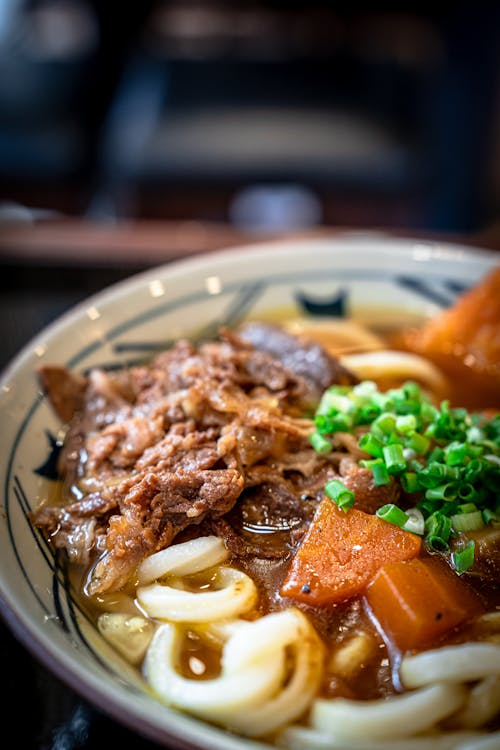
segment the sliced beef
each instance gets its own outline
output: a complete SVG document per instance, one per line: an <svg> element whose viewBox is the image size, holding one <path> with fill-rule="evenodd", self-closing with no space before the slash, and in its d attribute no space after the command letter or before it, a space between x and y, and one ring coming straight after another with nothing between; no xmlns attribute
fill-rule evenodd
<svg viewBox="0 0 500 750"><path fill-rule="evenodd" d="M196 347L184 340L154 358L149 366L141 365L118 372L91 371L87 379L47 367L39 373L54 407L71 420L60 462L64 488L62 505L40 508L33 516L34 523L45 531L55 546L66 550L72 559L95 562L88 589L94 594L121 587L144 556L168 546L178 534L201 523L217 525L231 549L246 549L249 554L271 558L276 554L278 538L291 549L303 533L326 481L338 475L330 459L315 452L308 441L313 422L303 417L304 404L335 379L347 382L353 379L317 346L277 333L273 326L271 346L261 348L233 333L223 330L219 341L208 342Z"/></svg>
<svg viewBox="0 0 500 750"><path fill-rule="evenodd" d="M246 341L250 343L257 349L270 354L283 364L286 369L305 380L308 386L308 395L310 403L316 403L324 390L333 383L344 384L353 384L358 382L355 375L342 366L339 360L328 354L325 349L315 342L306 338L293 335L276 325L260 322L248 322L241 327L238 333Z"/></svg>
<svg viewBox="0 0 500 750"><path fill-rule="evenodd" d="M359 467L354 461L350 460L341 463L340 467L341 477L345 487L355 493L355 507L367 513L373 514L381 507L386 504L392 503L397 504L400 496L400 488L392 476L389 484L378 486L374 484L372 471L370 469Z"/></svg>
<svg viewBox="0 0 500 750"><path fill-rule="evenodd" d="M214 517L225 514L235 503L243 488L243 479L234 469L227 470L148 473L130 491L121 504L121 515L111 516L105 544L106 553L95 566L89 586L89 594L116 589L124 585L138 564L144 557L168 546L178 533L190 525L201 523L209 512Z"/></svg>
<svg viewBox="0 0 500 750"><path fill-rule="evenodd" d="M48 365L38 367L37 374L41 387L49 399L55 412L63 422L69 422L78 410L82 407L84 394L87 384L87 380L83 377L70 371L64 367Z"/></svg>
<svg viewBox="0 0 500 750"><path fill-rule="evenodd" d="M302 536L315 511L316 503L302 498L300 489L289 482L282 480L276 483L263 483L244 492L239 501L227 515L212 522L214 531L225 540L227 547L239 558L245 557L272 558L284 559L284 550L292 551L298 538Z"/></svg>

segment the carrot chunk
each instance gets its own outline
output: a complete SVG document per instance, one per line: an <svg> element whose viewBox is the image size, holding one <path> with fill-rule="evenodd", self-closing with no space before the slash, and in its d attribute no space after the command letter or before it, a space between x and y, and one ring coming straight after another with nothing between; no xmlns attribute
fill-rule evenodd
<svg viewBox="0 0 500 750"><path fill-rule="evenodd" d="M388 563L381 568L366 589L366 599L381 628L396 645L402 651L424 647L449 630L482 611L482 605L479 599L469 586L440 559L432 558L417 558L402 562Z"/></svg>
<svg viewBox="0 0 500 750"><path fill-rule="evenodd" d="M321 501L311 524L294 558L280 591L281 595L306 603L324 605L343 601L360 593L384 563L409 559L418 555L421 549L421 538L365 512L352 508L347 513L339 509L328 497Z"/></svg>
<svg viewBox="0 0 500 750"><path fill-rule="evenodd" d="M400 342L394 342L431 360L448 376L451 389L450 400L452 404L478 409L485 406L499 406L500 384L500 369L498 365L500 358L500 264L493 269L477 284L459 297L455 304L432 319L418 330L405 331Z"/></svg>

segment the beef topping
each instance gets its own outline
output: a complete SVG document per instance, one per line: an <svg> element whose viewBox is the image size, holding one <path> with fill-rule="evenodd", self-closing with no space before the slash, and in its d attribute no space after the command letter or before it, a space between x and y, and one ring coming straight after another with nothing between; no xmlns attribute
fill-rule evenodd
<svg viewBox="0 0 500 750"><path fill-rule="evenodd" d="M330 460L315 453L308 440L313 424L302 416L312 388L330 384L332 377L347 375L320 347L308 345L286 334L280 345L281 358L231 332L223 330L219 340L196 346L181 340L173 348L156 356L148 366L137 366L112 374L96 368L86 379L59 368L44 367L38 375L58 415L72 416L59 466L64 482L63 502L59 505L41 507L34 515L34 522L74 559L94 563L88 589L93 594L121 587L144 557L169 545L176 536L190 527L206 522L218 526L230 549L243 549L264 559L275 556L279 538L291 549L301 536L326 480L337 475ZM314 376L305 368L307 360Z"/></svg>

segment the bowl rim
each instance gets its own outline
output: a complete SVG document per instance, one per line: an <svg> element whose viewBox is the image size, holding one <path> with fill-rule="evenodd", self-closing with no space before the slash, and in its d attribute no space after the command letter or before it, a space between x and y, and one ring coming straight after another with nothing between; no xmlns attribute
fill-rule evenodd
<svg viewBox="0 0 500 750"><path fill-rule="evenodd" d="M160 275L184 275L201 271L209 264L216 268L229 266L241 259L266 259L270 252L286 252L299 253L310 248L339 253L344 246L352 252L358 252L389 257L406 257L412 249L416 252L416 259L424 263L434 258L449 262L476 259L487 264L497 258L500 265L500 252L450 240L432 239L386 234L382 232L347 231L326 236L290 239L272 239L264 242L246 243L158 264L111 284L81 300L60 315L28 340L0 372L0 387L13 371L20 367L25 356L42 337L50 338L80 316L85 309L109 298L124 296L129 291L144 284Z"/></svg>

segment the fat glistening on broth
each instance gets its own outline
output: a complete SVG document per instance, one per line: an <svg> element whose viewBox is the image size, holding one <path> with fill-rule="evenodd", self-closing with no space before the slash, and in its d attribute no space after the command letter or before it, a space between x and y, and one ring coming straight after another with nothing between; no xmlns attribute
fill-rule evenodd
<svg viewBox="0 0 500 750"><path fill-rule="evenodd" d="M384 336L359 323L305 320L253 321L196 346L184 339L146 364L110 373L94 369L87 378L54 365L41 368L38 375L57 414L69 424L59 466L62 479L61 500L41 505L32 521L69 560L70 572L102 635L138 670L159 701L246 736L263 738L285 747L416 747L432 738L448 738L452 747L498 738L500 699L500 501L500 376L499 372L500 270L496 269L435 320Z"/></svg>

